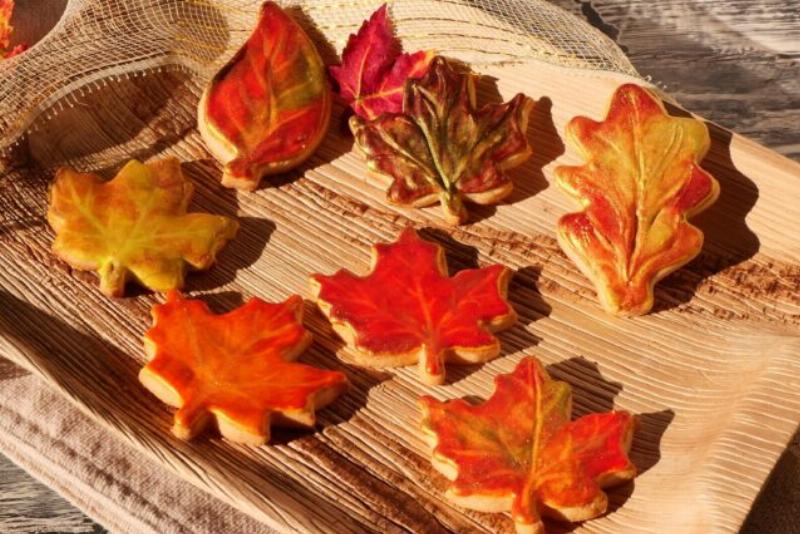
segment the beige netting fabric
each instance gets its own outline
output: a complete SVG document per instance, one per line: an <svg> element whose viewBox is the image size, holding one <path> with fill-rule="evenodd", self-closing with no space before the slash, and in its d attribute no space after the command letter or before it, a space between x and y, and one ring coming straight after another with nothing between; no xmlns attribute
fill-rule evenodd
<svg viewBox="0 0 800 534"><path fill-rule="evenodd" d="M70 0L58 24L26 53L0 63L0 153L18 141L37 118L46 118L78 103L79 99L111 79L136 76L155 69L176 68L185 70L202 84L246 38L252 28L261 0ZM397 0L389 3L397 31L407 50L428 49L468 62L480 70L481 65L538 60L585 69L606 70L637 75L622 51L607 37L583 21L544 0ZM334 60L349 36L384 0L292 0L284 2L318 40L326 60Z"/></svg>

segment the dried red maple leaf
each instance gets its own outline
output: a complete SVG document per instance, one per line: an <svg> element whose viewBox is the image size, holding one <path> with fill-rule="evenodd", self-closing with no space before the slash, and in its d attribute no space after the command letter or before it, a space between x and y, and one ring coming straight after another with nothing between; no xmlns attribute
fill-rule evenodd
<svg viewBox="0 0 800 534"><path fill-rule="evenodd" d="M173 433L183 439L191 439L214 419L221 434L229 440L256 445L269 441L270 424L296 426L314 426L315 410L332 402L349 384L344 374L294 362L311 342L311 336L302 326L303 301L297 294L282 303L268 303L253 297L245 305L225 314L215 316L201 300L184 299L177 291L171 291L165 304L153 306L154 326L145 334L145 346L150 360L138 375L142 384L165 403L179 408L174 417Z"/></svg>
<svg viewBox="0 0 800 534"><path fill-rule="evenodd" d="M696 119L670 116L659 99L642 87L628 83L619 87L614 95L606 118L600 123L585 117L574 117L567 126L567 136L588 162L581 166L560 166L555 170L559 185L585 207L583 211L562 216L558 224L558 240L565 252L595 284L601 304L610 312L622 315L646 314L653 306L653 288L658 281L695 257L702 247L703 233L686 221L688 217L703 210L715 201L719 193L719 185L711 175L698 165L711 145L708 130L704 123Z"/></svg>
<svg viewBox="0 0 800 534"><path fill-rule="evenodd" d="M403 91L406 80L424 76L427 72L434 55L432 51L419 51L412 54L400 52L400 47L387 14L387 7L385 3L363 24L357 34L351 34L342 55L342 64L329 69L332 77L337 81L340 95L356 114L367 119L373 119L384 113L396 113L402 111Z"/></svg>
<svg viewBox="0 0 800 534"><path fill-rule="evenodd" d="M186 213L194 186L184 177L178 160L169 158L146 165L134 160L125 165L113 180L105 182L97 175L80 173L68 168L59 169L50 191L50 202L47 217L56 234L53 249L55 254L77 269L98 271L101 291L110 296L121 296L130 274L142 285L155 291L164 291L182 287L187 262L194 269L205 269L211 266L219 249L236 234L238 223L226 217L202 213Z"/></svg>
<svg viewBox="0 0 800 534"><path fill-rule="evenodd" d="M371 121L357 116L351 117L350 124L358 146L365 155L370 169L394 179L387 194L390 201L401 205L424 206L440 202L447 222L457 224L464 222L468 216L461 197L479 204L494 204L509 194L514 186L504 171L525 161L531 153L526 134L528 120L534 102L521 93L505 104L488 104L476 110L474 76L469 73L458 73L442 57L435 57L426 76L409 82L405 88L402 113L384 114Z"/></svg>
<svg viewBox="0 0 800 534"><path fill-rule="evenodd" d="M374 367L404 366L418 362L422 379L431 384L441 384L445 379L444 361L467 364L487 361L499 355L500 343L492 333L509 327L516 321L516 314L506 299L510 270L499 265L461 271L449 278L443 249L436 244L420 239L413 229L406 229L395 243L374 245L373 250L372 273L361 278L344 269L331 276L311 275L312 290L322 310L330 320L335 330L356 352L357 361L361 364Z"/></svg>
<svg viewBox="0 0 800 534"><path fill-rule="evenodd" d="M222 180L223 185L245 190L255 190L263 176L283 172L297 166L314 152L327 131L331 110L332 99L325 75L324 66L315 45L299 25L274 2L265 2L257 26L246 43L231 60L212 80L200 101L198 113L198 127L208 148L217 160L225 165Z"/></svg>
<svg viewBox="0 0 800 534"><path fill-rule="evenodd" d="M495 390L490 399L479 405L472 405L461 399L442 403L426 395L420 399L423 416L422 427L433 448L433 466L452 481L446 495L453 502L464 507L487 512L511 512L518 533L544 533L541 516L570 521L583 521L605 513L608 496L600 489L632 479L637 471L628 456L634 429L634 418L627 412L592 413L571 422L571 387L563 382L553 381L534 357L524 358L512 373L495 377Z"/></svg>

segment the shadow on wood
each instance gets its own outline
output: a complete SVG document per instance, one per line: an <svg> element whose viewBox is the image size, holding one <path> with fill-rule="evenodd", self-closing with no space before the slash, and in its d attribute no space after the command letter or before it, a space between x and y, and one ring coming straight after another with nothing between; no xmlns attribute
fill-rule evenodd
<svg viewBox="0 0 800 534"><path fill-rule="evenodd" d="M43 115L36 119L26 139L31 160L44 169L54 169L59 166L68 165L82 171L93 171L109 179L119 166L130 159L145 160L163 151L185 137L195 126L196 116L197 89L189 75L182 72L169 71L165 72L150 72L135 78L104 79L79 92L72 93L73 106L65 106L49 118Z"/></svg>
<svg viewBox="0 0 800 534"><path fill-rule="evenodd" d="M800 441L800 426L792 441L794 445L785 450L772 470L771 474L747 517L739 534L759 534L767 532L774 532L779 525L796 527L797 523L797 510L800 503L797 499L797 475L800 471L800 455L796 446Z"/></svg>
<svg viewBox="0 0 800 534"><path fill-rule="evenodd" d="M47 35L54 26L59 23L67 5L67 0L27 0L22 2L18 0L14 9L11 22L14 29L10 37L10 46L14 47L18 44L24 44L28 49Z"/></svg>
<svg viewBox="0 0 800 534"><path fill-rule="evenodd" d="M701 283L706 279L722 271L735 266L751 258L758 252L760 245L759 239L747 225L746 218L758 199L758 188L752 180L737 170L730 156L731 132L710 123L711 147L701 166L711 173L720 184L720 195L715 203L690 221L704 233L704 246L699 256L682 268L673 273L656 285L654 312L669 310L690 301Z"/></svg>
<svg viewBox="0 0 800 534"><path fill-rule="evenodd" d="M573 419L593 413L600 413L614 410L614 400L623 388L622 384L604 379L599 370L597 364L582 357L576 357L546 367L553 379L565 381L571 385L573 394ZM667 409L659 412L636 415L636 427L629 456L631 461L637 468L637 477L655 465L660 458L660 445L662 437L675 415L673 410ZM611 514L622 506L633 493L636 479L622 485L604 489L609 499L607 514ZM552 531L561 533L572 532L580 525L548 522L548 527L552 523Z"/></svg>

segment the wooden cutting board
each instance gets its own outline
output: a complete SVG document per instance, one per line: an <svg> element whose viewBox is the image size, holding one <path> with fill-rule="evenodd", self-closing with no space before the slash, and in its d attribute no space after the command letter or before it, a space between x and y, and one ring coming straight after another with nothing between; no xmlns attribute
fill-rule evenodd
<svg viewBox="0 0 800 534"><path fill-rule="evenodd" d="M552 185L553 163L578 163L578 157L561 142L564 124L576 113L601 118L613 89L628 78L529 61L483 68L479 99L506 99L521 91L539 100L529 131L535 157L513 172L517 189L503 206L472 208L473 223L453 230L440 225L438 209L410 211L386 205L383 182L369 177L346 129L341 108L335 109L331 131L318 152L299 171L273 179L255 194L236 193L219 187L220 167L210 159L194 127L194 111L201 89L195 78L178 70L115 81L85 96L31 133L0 179L0 353L37 374L129 444L209 492L278 529L305 531L512 531L508 516L465 511L442 500L445 480L432 469L418 426L417 396L427 393L441 399L470 395L486 398L496 373L509 372L524 355L534 355L547 364L552 375L574 385L575 416L616 407L642 415L631 454L641 473L634 483L612 491L610 513L580 527L588 532L677 532L736 531L799 421L800 407L800 218L793 216L800 193L800 165L711 124L713 147L703 164L721 183L719 201L694 221L707 235L702 255L658 285L654 314L634 319L613 318L598 308L591 285L557 248L553 229L558 216L576 207ZM192 209L239 216L242 229L210 272L190 275L186 291L206 299L220 312L253 295L279 301L291 293L307 294L309 272L331 273L341 267L365 273L372 242L392 240L409 224L445 246L452 269L500 262L516 270L508 296L521 317L518 326L502 334L503 356L483 366L448 368L448 385L433 388L419 384L415 368L379 373L348 365L350 356L315 306L307 304L306 323L317 340L301 361L346 372L355 387L320 414L317 432L275 430L271 446L252 448L228 443L210 434L188 444L171 437L171 411L138 385L136 375L145 358L140 338L150 324L149 307L163 297L135 290L129 298L111 300L98 293L93 274L74 272L48 252L54 235L45 222L47 187L56 166L66 163L111 176L128 157L147 158L176 155L198 187Z"/></svg>

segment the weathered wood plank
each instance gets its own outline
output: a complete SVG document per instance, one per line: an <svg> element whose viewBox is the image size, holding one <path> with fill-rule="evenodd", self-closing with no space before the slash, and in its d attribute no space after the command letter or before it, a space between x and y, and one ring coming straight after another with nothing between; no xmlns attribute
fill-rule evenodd
<svg viewBox="0 0 800 534"><path fill-rule="evenodd" d="M754 139L787 156L800 159L800 93L800 10L795 2L780 0L705 0L701 2L690 0L675 0L656 2L645 0L556 0L558 5L583 16L619 43L641 75L649 76L688 109L721 125Z"/></svg>
<svg viewBox="0 0 800 534"><path fill-rule="evenodd" d="M97 525L52 490L32 478L2 455L0 455L0 531L7 533L54 532L73 533L106 532Z"/></svg>

